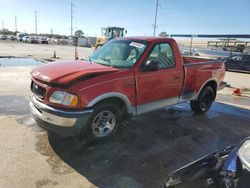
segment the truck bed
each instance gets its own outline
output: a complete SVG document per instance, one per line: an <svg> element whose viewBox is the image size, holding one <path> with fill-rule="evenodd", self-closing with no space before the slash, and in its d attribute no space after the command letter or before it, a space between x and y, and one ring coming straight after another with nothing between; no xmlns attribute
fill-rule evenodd
<svg viewBox="0 0 250 188"><path fill-rule="evenodd" d="M202 63L209 62L218 62L217 60L205 58L200 57L188 56L182 56L184 65L189 64L201 63L202 61Z"/></svg>
<svg viewBox="0 0 250 188"><path fill-rule="evenodd" d="M216 60L204 58L197 57L183 56L183 66L185 77L182 91L181 98L183 100L193 100L197 99L199 93L201 88L212 78L217 78L216 82L214 82L216 89L218 88L220 82L223 80L224 76L224 71L225 67L224 65L224 61L220 60Z"/></svg>

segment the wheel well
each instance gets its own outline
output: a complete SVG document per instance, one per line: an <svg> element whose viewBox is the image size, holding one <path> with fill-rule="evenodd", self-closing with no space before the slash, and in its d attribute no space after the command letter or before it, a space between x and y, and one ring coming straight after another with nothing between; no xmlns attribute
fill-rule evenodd
<svg viewBox="0 0 250 188"><path fill-rule="evenodd" d="M128 114L128 110L126 105L124 101L121 99L117 97L110 97L105 99L104 99L98 102L93 106L95 106L105 103L112 103L116 105L117 105L117 106L121 111L122 118L126 116Z"/></svg>
<svg viewBox="0 0 250 188"><path fill-rule="evenodd" d="M205 88L207 86L211 86L214 92L214 99L212 100L215 100L217 91L217 82L215 81L210 81L207 83L206 84L204 87Z"/></svg>

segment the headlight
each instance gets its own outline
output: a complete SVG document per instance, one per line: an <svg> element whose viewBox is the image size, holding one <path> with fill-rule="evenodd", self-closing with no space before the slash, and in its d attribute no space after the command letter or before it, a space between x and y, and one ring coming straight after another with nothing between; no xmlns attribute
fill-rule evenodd
<svg viewBox="0 0 250 188"><path fill-rule="evenodd" d="M60 104L67 106L74 107L77 105L78 101L78 97L76 95L70 94L66 92L58 91L54 91L52 95L50 96L49 101L53 103Z"/></svg>

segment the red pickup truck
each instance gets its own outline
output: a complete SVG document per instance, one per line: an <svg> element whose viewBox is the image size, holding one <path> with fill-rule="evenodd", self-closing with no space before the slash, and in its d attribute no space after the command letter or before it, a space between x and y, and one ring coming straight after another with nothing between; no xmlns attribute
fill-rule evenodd
<svg viewBox="0 0 250 188"><path fill-rule="evenodd" d="M133 114L133 116L183 102L190 101L191 109L197 113L204 113L209 109L216 96L216 93L224 77L225 71L224 62L192 57L182 57L176 42L170 38L138 37L130 37L111 40L98 50L90 57L85 61L76 61L52 63L33 69L31 73L32 77L31 88L32 93L30 103L31 110L34 118L40 126L54 133L64 136L71 136L82 135L89 136L97 140L106 139L115 133L120 122L126 117Z"/></svg>

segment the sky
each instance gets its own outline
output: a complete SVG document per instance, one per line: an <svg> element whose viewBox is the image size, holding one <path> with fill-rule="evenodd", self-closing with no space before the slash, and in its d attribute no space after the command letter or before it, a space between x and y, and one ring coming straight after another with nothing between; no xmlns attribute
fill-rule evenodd
<svg viewBox="0 0 250 188"><path fill-rule="evenodd" d="M250 34L250 0L159 0L156 35L163 31L169 34ZM156 0L72 0L74 5L73 10L73 31L80 29L84 32L86 36L99 36L101 32L101 27L113 26L124 27L127 31L127 36L138 36L140 35L153 36L153 28L156 5ZM3 27L13 31L15 30L15 15L17 19L17 29L22 32L35 33L35 11L37 11L37 23L38 33L48 33L59 34L70 35L70 30L71 0L0 0L0 8L1 30L3 25Z"/></svg>

